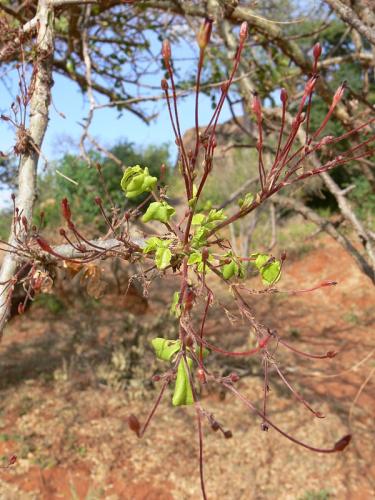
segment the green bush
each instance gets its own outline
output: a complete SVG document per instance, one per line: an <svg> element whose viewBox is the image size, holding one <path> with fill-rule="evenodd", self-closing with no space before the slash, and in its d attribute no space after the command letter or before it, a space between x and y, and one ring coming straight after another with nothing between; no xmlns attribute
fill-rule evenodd
<svg viewBox="0 0 375 500"><path fill-rule="evenodd" d="M39 179L39 194L40 192L37 214L43 209L47 225L54 227L61 224L60 209L60 201L66 197L70 203L74 220L81 223L97 226L104 222L94 199L99 196L103 201L103 205L109 207L113 203L115 207L123 209L125 205L136 206L144 200L146 195L139 196L130 201L126 199L118 184L122 174L122 168L112 160L103 157L97 153L91 152L90 156L92 160L91 167L79 157L69 154L65 155L62 159L54 163L48 172ZM151 175L156 175L160 178L160 168L163 163L167 164L169 157L168 145L155 146L151 145L145 148L137 148L131 143L123 142L113 147L111 152L122 161L125 166L132 166L138 164L148 167ZM104 183L95 166L100 165Z"/></svg>

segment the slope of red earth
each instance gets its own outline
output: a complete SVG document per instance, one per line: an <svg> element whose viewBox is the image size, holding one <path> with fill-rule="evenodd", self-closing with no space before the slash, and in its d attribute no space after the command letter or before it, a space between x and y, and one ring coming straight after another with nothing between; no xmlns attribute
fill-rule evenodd
<svg viewBox="0 0 375 500"><path fill-rule="evenodd" d="M186 500L200 498L196 420L193 408L172 408L171 391L167 392L145 437L141 441L127 428L127 416L132 412L144 420L157 394L157 385L149 382L151 377L159 368L145 344L151 328L151 336L171 335L170 320L154 320L169 306L171 290L156 283L150 293L148 308L135 318L128 314L138 306L131 303L123 310L123 298L110 293L101 305L79 306L54 314L36 305L23 317L16 317L8 326L0 351L1 374L0 455L4 464L10 455L16 454L19 460L12 468L0 470L0 499L37 499ZM317 446L330 446L346 433L353 433L352 444L342 453L331 455L314 454L287 441L273 430L261 433L259 420L247 410L239 400L212 387L204 388L201 404L234 433L232 439L225 439L205 425L205 473L208 498L235 500L315 500L333 499L364 500L374 498L375 336L375 289L336 243L321 237L310 252L286 264L279 289L288 290L312 286L322 280L337 280L339 285L311 293L292 295L284 293L265 295L248 294L248 300L260 320L298 349L314 352L340 351L336 358L316 361L298 357L278 345L274 350L274 358L289 381L326 419L317 419L297 401L271 370L269 413L274 422L300 439ZM229 302L226 290L214 281L216 300L207 322L210 341L225 348L242 349L249 346L249 331L241 322L230 324L218 302ZM259 408L262 402L262 373L260 359L222 361L212 354L212 362L223 374L235 370L242 376L237 386ZM122 340L134 338L134 327L137 331L138 345L130 349ZM246 282L249 288L259 287L256 276Z"/></svg>

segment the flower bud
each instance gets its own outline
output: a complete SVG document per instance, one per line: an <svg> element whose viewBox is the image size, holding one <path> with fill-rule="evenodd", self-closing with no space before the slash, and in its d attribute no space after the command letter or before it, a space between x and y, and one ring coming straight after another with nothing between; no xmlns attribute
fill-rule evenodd
<svg viewBox="0 0 375 500"><path fill-rule="evenodd" d="M286 103L288 99L288 94L285 88L282 88L280 92L280 99L282 103L286 104Z"/></svg>
<svg viewBox="0 0 375 500"><path fill-rule="evenodd" d="M234 372L230 374L230 378L231 382L235 383L239 381L240 378L238 374Z"/></svg>
<svg viewBox="0 0 375 500"><path fill-rule="evenodd" d="M253 95L252 104L251 106L252 110L256 116L258 121L261 121L262 117L262 112L261 103L257 92L254 92Z"/></svg>
<svg viewBox="0 0 375 500"><path fill-rule="evenodd" d="M313 76L307 81L305 89L305 93L308 95L312 93L316 84L318 78L317 76Z"/></svg>
<svg viewBox="0 0 375 500"><path fill-rule="evenodd" d="M313 48L313 55L316 62L320 57L322 52L322 48L319 42L315 44Z"/></svg>
<svg viewBox="0 0 375 500"><path fill-rule="evenodd" d="M162 44L162 50L161 52L166 66L167 68L170 64L171 54L171 47L169 41L166 39L165 39Z"/></svg>
<svg viewBox="0 0 375 500"><path fill-rule="evenodd" d="M246 21L243 21L240 28L239 40L240 38L240 43L242 44L246 41L248 34L248 25Z"/></svg>
<svg viewBox="0 0 375 500"><path fill-rule="evenodd" d="M212 29L212 20L208 19L207 18L201 26L197 36L197 41L198 45L201 50L204 50L208 44L210 40Z"/></svg>
<svg viewBox="0 0 375 500"><path fill-rule="evenodd" d="M333 98L333 106L336 106L341 99L342 99L344 92L346 88L346 81L344 81L339 87L336 92Z"/></svg>
<svg viewBox="0 0 375 500"><path fill-rule="evenodd" d="M169 86L167 81L166 79L162 79L161 82L161 86L162 90L166 91L167 89L168 91Z"/></svg>
<svg viewBox="0 0 375 500"><path fill-rule="evenodd" d="M70 221L71 217L71 212L69 204L67 198L64 198L61 202L61 206L62 214L66 221Z"/></svg>

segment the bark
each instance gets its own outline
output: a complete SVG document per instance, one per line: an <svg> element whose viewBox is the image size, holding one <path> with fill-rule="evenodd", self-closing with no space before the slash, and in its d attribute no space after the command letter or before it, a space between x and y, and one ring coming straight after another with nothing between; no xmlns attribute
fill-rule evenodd
<svg viewBox="0 0 375 500"><path fill-rule="evenodd" d="M85 253L79 251L68 244L64 244L53 247L54 251L63 257L67 259L72 259L81 258L87 256L90 252L90 250ZM116 239L110 239L106 240L90 240L90 243L100 247L108 252L116 250L118 252L122 250L126 250L128 246L122 242ZM141 248L145 246L145 239L141 238L132 237L131 242L131 246L138 246ZM52 256L48 255L48 259L52 262L58 260Z"/></svg>
<svg viewBox="0 0 375 500"><path fill-rule="evenodd" d="M363 22L352 8L346 5L339 0L325 0L334 10L341 18L345 22L351 26L362 35L375 47L375 28Z"/></svg>
<svg viewBox="0 0 375 500"><path fill-rule="evenodd" d="M39 154L43 141L49 118L49 106L51 98L51 88L53 84L52 75L53 47L53 9L48 0L39 0L34 24L38 26L38 32L36 46L36 59L35 63L37 70L34 91L30 101L28 137L32 145L21 155L18 178L18 193L16 199L16 205L31 225L36 189L36 179ZM0 292L0 337L8 317L11 296L13 285L7 286L7 282L13 278L17 267L17 262L11 253L7 253L4 258L0 273ZM15 244L15 236L12 232L9 239L10 244Z"/></svg>

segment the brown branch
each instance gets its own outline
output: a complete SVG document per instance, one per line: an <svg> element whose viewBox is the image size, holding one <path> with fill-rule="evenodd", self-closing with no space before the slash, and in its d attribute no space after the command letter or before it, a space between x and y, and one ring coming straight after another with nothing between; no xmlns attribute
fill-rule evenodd
<svg viewBox="0 0 375 500"><path fill-rule="evenodd" d="M133 238L127 243L116 239L100 240L89 240L90 244L94 246L99 247L104 250L110 253L112 251L116 250L117 252L125 249L125 250L131 246L132 248L136 247L143 248L146 244L144 238ZM52 247L53 251L67 259L77 259L81 258L86 257L91 253L96 250L88 248L89 249L85 252L80 251L68 244L58 245L59 246ZM49 255L49 260L53 262L57 260L57 258L55 258L51 255Z"/></svg>
<svg viewBox="0 0 375 500"><path fill-rule="evenodd" d="M367 38L370 43L375 46L375 29L363 23L361 19L357 15L353 9L348 6L344 4L339 0L325 0L334 10L341 18L341 19L347 23L351 26L362 35Z"/></svg>
<svg viewBox="0 0 375 500"><path fill-rule="evenodd" d="M129 111L134 114L139 118L145 123L148 124L151 118L146 116L141 112L134 108L125 104L127 102L120 98L122 97L112 90L101 85L96 82L92 82L92 89L97 92L107 97L112 101L124 101L125 103L121 105ZM65 62L62 60L54 59L53 64L57 71L61 74L74 81L79 85L82 90L87 90L87 83L86 76L81 74L77 72L70 72L67 70Z"/></svg>
<svg viewBox="0 0 375 500"><path fill-rule="evenodd" d="M38 32L36 50L37 50L35 87L30 102L30 110L29 115L30 119L28 132L31 140L35 147L29 148L21 157L18 178L18 193L16 201L16 205L30 225L32 218L33 208L36 195L36 178L39 155L48 123L51 88L53 84L52 75L53 45L53 11L48 0L39 0L35 20L39 27ZM6 283L13 278L17 267L17 263L12 253L7 253L4 258L0 273L0 283ZM0 337L9 314L9 294L12 290L0 284ZM12 232L8 242L12 244L16 241Z"/></svg>

